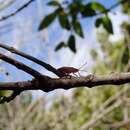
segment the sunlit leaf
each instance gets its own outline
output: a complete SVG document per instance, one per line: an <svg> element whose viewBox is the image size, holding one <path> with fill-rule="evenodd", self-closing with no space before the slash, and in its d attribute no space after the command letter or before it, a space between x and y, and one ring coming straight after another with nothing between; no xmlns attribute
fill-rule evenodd
<svg viewBox="0 0 130 130"><path fill-rule="evenodd" d="M105 12L107 10L101 3L97 2L91 2L93 3L89 3L89 7L90 5L93 10L97 10L101 12Z"/></svg>
<svg viewBox="0 0 130 130"><path fill-rule="evenodd" d="M107 16L99 18L98 18L95 23L95 26L98 27L102 24L105 29L111 34L113 34L113 28L112 23L109 17Z"/></svg>

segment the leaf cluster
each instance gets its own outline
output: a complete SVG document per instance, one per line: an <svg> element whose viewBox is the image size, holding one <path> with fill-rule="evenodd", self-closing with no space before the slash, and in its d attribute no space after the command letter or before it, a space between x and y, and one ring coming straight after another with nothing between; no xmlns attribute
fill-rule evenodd
<svg viewBox="0 0 130 130"><path fill-rule="evenodd" d="M102 4L98 2L90 2L86 4L85 5L82 1L68 2L61 3L57 1L54 0L50 2L49 1L48 6L54 7L52 8L56 9L51 13L45 16L42 20L40 24L38 29L39 31L45 29L45 28L50 26L55 20L57 18L59 22L60 27L70 32L71 32L71 34L68 39L67 43L66 43L63 41L58 44L55 49L55 51L57 51L64 47L69 47L72 52L76 53L76 40L75 36L77 35L82 38L84 38L84 33L81 22L81 19L95 16L100 15L96 20L95 23L95 27L99 27L101 25L111 34L113 34L113 29L111 20L108 15L108 9ZM101 15L102 14L104 15Z"/></svg>

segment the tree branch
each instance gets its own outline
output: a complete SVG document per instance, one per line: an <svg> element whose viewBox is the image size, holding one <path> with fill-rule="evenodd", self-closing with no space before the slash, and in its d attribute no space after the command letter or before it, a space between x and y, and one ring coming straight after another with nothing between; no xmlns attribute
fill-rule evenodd
<svg viewBox="0 0 130 130"><path fill-rule="evenodd" d="M101 13L106 13L110 11L115 8L121 4L126 3L124 2L128 2L128 0L121 0L119 1L111 6L111 7L106 10L107 11L105 11Z"/></svg>
<svg viewBox="0 0 130 130"><path fill-rule="evenodd" d="M123 84L128 83L130 82L130 73L119 73L121 74L114 73L116 74L112 73L114 74L104 75L95 76L93 75L89 75L85 77L76 77L66 78L68 77L62 78L51 78L46 76L42 76L44 77L39 79L34 79L31 81L17 82L11 83L13 82L7 83L0 83L0 90L23 90L21 91L28 90L37 90L39 89L47 92L52 91L56 89L68 89L82 87L86 87L90 88L102 85L119 85Z"/></svg>
<svg viewBox="0 0 130 130"><path fill-rule="evenodd" d="M102 85L119 85L127 83L130 83L130 73L122 73L118 74L116 73L112 73L114 74L105 75L101 75L97 76L93 75L89 75L85 77L72 77L66 78L68 77L60 78L52 78L42 75L42 77L33 79L30 81L16 82L12 82L0 83L0 90L10 90L14 91L14 93L13 98L11 97L7 97L7 101L9 99L14 99L18 94L16 93L15 95L15 91L21 92L27 90L41 90L45 92L49 92L54 90L57 89L63 89L67 90L68 89L82 87L86 87L90 88Z"/></svg>
<svg viewBox="0 0 130 130"><path fill-rule="evenodd" d="M21 6L23 7L21 7L14 12L6 16L2 16L0 17L0 21L6 20L7 19L15 15L19 12L21 11L28 6L34 1L36 0L29 0L28 2L23 5Z"/></svg>
<svg viewBox="0 0 130 130"><path fill-rule="evenodd" d="M22 70L27 73L35 77L35 78L39 78L42 77L42 74L35 70L29 67L18 61L11 58L0 53L0 59L1 59L9 63L10 64L11 64L21 70Z"/></svg>
<svg viewBox="0 0 130 130"><path fill-rule="evenodd" d="M57 70L57 69L52 66L51 65L44 62L34 57L20 51L15 49L16 48L10 47L7 45L0 43L0 47L5 49L13 53L21 56L36 63L47 69L47 70L52 72L58 76L60 77L63 75L58 71Z"/></svg>

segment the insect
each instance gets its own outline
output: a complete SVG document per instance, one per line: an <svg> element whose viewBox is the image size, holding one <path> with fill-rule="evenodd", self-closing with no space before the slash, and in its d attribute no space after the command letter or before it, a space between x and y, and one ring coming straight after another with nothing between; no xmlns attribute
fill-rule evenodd
<svg viewBox="0 0 130 130"><path fill-rule="evenodd" d="M66 67L61 67L57 69L63 76L61 77L72 76L69 74L72 74L78 76L74 73L78 73L80 75L79 71L86 71L84 70L80 70L86 63L82 65L79 69L72 67L68 67L64 66Z"/></svg>

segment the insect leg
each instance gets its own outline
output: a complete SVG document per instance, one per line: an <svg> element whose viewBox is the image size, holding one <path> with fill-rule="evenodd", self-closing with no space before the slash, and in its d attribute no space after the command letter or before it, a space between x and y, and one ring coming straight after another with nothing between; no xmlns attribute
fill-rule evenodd
<svg viewBox="0 0 130 130"><path fill-rule="evenodd" d="M79 77L80 76L75 73L72 73L75 77Z"/></svg>
<svg viewBox="0 0 130 130"><path fill-rule="evenodd" d="M81 77L81 75L79 71L77 72L79 77Z"/></svg>

